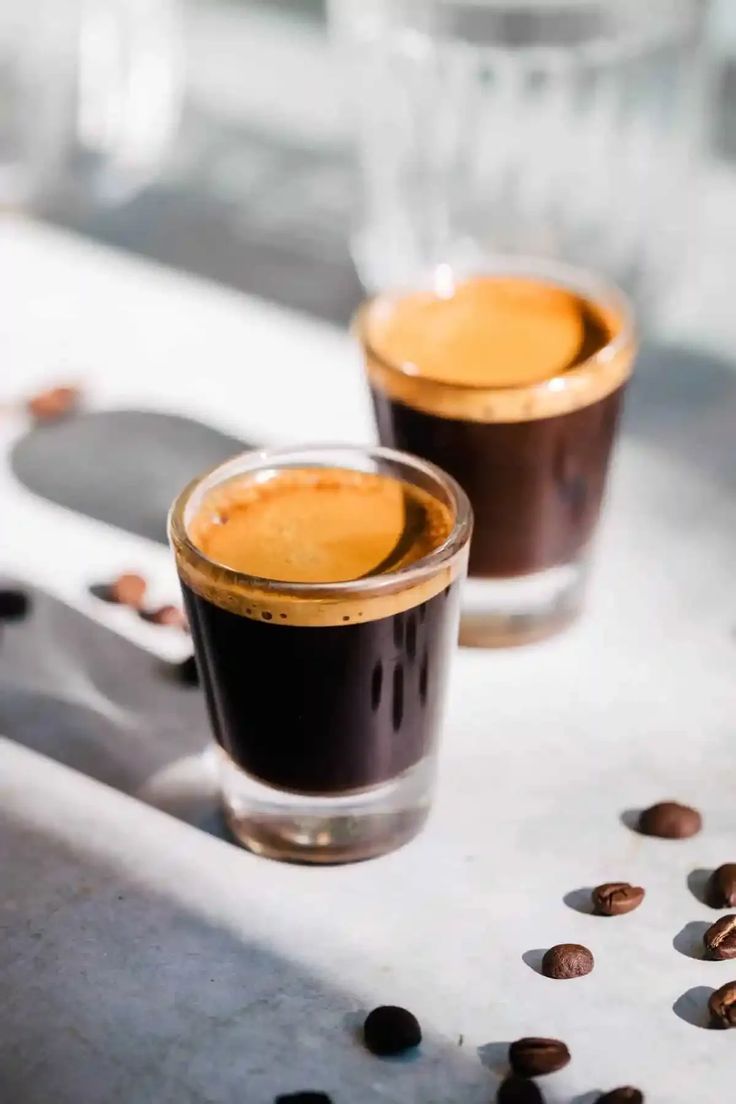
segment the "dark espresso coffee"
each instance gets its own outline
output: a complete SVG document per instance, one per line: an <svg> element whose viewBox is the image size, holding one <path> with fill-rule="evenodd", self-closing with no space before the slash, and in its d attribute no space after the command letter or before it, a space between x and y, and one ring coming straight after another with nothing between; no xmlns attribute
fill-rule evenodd
<svg viewBox="0 0 736 1104"><path fill-rule="evenodd" d="M446 541L454 523L448 508L428 492L388 476L344 469L315 467L276 469L228 481L207 494L187 526L189 537L208 562L195 568L179 555L183 591L215 737L233 764L261 783L290 793L329 796L359 792L397 777L426 758L437 738L447 659L457 628L457 587L448 571L418 582L400 577ZM378 594L352 587L342 597L338 585L391 574L393 582ZM316 594L289 593L289 584L325 584L324 601Z"/></svg>
<svg viewBox="0 0 736 1104"><path fill-rule="evenodd" d="M529 574L572 560L590 541L599 517L609 458L621 405L622 387L590 406L555 417L514 423L483 423L440 418L391 399L374 388L372 393L381 440L429 458L453 474L465 490L474 508L475 526L469 561L470 576L501 578Z"/></svg>
<svg viewBox="0 0 736 1104"><path fill-rule="evenodd" d="M574 561L589 544L597 523L624 387L632 369L632 342L615 345L624 321L613 309L546 281L512 276L468 279L445 294L419 292L401 297L378 297L362 313L361 333L381 441L428 458L454 476L467 492L476 515L468 572L476 578L501 579L525 576Z"/></svg>

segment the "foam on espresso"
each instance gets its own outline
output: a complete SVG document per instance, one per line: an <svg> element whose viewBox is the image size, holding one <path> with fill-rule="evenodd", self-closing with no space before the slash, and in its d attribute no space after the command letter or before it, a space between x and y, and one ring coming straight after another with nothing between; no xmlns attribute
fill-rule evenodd
<svg viewBox="0 0 736 1104"><path fill-rule="evenodd" d="M367 349L370 382L390 397L421 410L444 417L483 422L531 420L561 414L596 402L620 386L632 371L633 342L612 344L625 326L625 319L611 308L586 299L563 286L538 279L510 275L476 277L457 284L448 295L429 290L395 296L381 295L366 306L360 320L361 336Z"/></svg>
<svg viewBox="0 0 736 1104"><path fill-rule="evenodd" d="M416 584L400 580L374 594L371 580L413 566L441 545L451 533L453 521L449 508L426 491L389 476L340 468L300 467L257 472L232 479L209 490L186 526L189 539L207 560L190 557L179 547L179 568L185 582L198 593L218 605L249 617L301 625L346 623L387 616L423 602L448 585L455 570L447 566ZM319 594L319 586L366 579L366 589L342 595ZM289 584L314 584L316 593L289 594ZM235 581L228 573L236 572L242 577Z"/></svg>

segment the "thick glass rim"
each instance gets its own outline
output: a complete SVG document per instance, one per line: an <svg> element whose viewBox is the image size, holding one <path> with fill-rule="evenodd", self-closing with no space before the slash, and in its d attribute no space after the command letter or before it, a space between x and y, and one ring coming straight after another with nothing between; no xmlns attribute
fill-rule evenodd
<svg viewBox="0 0 736 1104"><path fill-rule="evenodd" d="M377 594L404 586L408 587L433 576L450 563L468 544L472 529L472 509L465 493L455 479L435 465L405 452L384 446L364 446L348 444L320 444L246 450L202 473L187 484L173 502L168 517L169 540L177 554L183 553L193 566L216 572L222 584L301 598ZM351 470L367 470L359 464L373 461L388 463L410 469L444 492L454 513L452 529L444 541L427 555L408 566L382 574L364 576L359 579L333 582L294 582L257 576L237 571L205 555L190 538L187 529L187 515L197 494L202 495L229 479L249 472L298 466L345 467Z"/></svg>
<svg viewBox="0 0 736 1104"><path fill-rule="evenodd" d="M435 267L424 281L380 292L367 298L358 309L353 320L353 328L368 357L388 373L407 379L420 381L440 392L471 395L492 394L524 397L563 391L579 382L582 378L613 361L627 349L637 344L633 308L626 294L610 281L586 269L555 260L519 255L502 257L469 268L442 264ZM380 301L390 301L415 291L436 289L449 281L458 283L476 276L500 276L513 275L535 279L563 288L604 308L612 309L620 320L620 328L604 346L572 367L535 382L519 385L472 384L438 379L422 375L412 362L393 360L379 353L371 342L369 317L373 307Z"/></svg>

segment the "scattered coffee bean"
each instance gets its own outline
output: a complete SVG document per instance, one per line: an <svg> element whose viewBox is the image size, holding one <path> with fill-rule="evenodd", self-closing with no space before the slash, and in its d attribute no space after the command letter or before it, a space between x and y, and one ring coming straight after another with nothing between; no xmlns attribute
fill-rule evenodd
<svg viewBox="0 0 736 1104"><path fill-rule="evenodd" d="M27 402L27 408L29 412L37 421L44 422L56 420L69 414L78 406L80 397L79 389L71 386L60 386L43 391L30 398Z"/></svg>
<svg viewBox="0 0 736 1104"><path fill-rule="evenodd" d="M498 1088L496 1098L497 1104L544 1104L544 1099L540 1090L534 1081L528 1080L522 1077L514 1075L504 1080Z"/></svg>
<svg viewBox="0 0 736 1104"><path fill-rule="evenodd" d="M370 1012L365 1021L363 1030L365 1044L368 1050L379 1056L395 1055L419 1045L422 1037L420 1025L415 1016L408 1010L395 1006L379 1006Z"/></svg>
<svg viewBox="0 0 736 1104"><path fill-rule="evenodd" d="M130 573L123 573L110 583L92 585L89 589L94 596L110 603L126 605L138 610L143 602L147 586L146 580L140 574Z"/></svg>
<svg viewBox="0 0 736 1104"><path fill-rule="evenodd" d="M186 631L188 627L187 621L184 613L179 607L172 605L166 605L153 610L139 610L142 619L157 625L177 628Z"/></svg>
<svg viewBox="0 0 736 1104"><path fill-rule="evenodd" d="M525 1037L511 1043L509 1049L509 1059L512 1070L523 1077L532 1077L555 1072L569 1063L571 1054L564 1042L554 1039L538 1037Z"/></svg>
<svg viewBox="0 0 736 1104"><path fill-rule="evenodd" d="M603 916L615 916L625 914L637 908L642 902L646 893L642 887L634 886L625 882L603 883L593 889L591 897L596 914Z"/></svg>
<svg viewBox="0 0 736 1104"><path fill-rule="evenodd" d="M696 809L670 801L665 801L654 805L642 812L639 819L639 831L646 835L669 839L680 839L692 837L699 832L702 826L702 816Z"/></svg>
<svg viewBox="0 0 736 1104"><path fill-rule="evenodd" d="M178 680L184 685L193 687L199 685L199 676L197 667L194 655L188 657L175 667Z"/></svg>
<svg viewBox="0 0 736 1104"><path fill-rule="evenodd" d="M326 1093L311 1091L303 1091L279 1096L275 1099L274 1104L332 1104L331 1098Z"/></svg>
<svg viewBox="0 0 736 1104"><path fill-rule="evenodd" d="M28 594L20 589L10 588L0 588L0 620L21 620L29 613L30 601Z"/></svg>
<svg viewBox="0 0 736 1104"><path fill-rule="evenodd" d="M723 908L736 907L736 863L725 863L712 872L706 885L705 892L706 903L714 908Z"/></svg>
<svg viewBox="0 0 736 1104"><path fill-rule="evenodd" d="M713 1026L724 1028L736 1027L736 982L729 982L722 986L711 994L708 1005L712 1020Z"/></svg>
<svg viewBox="0 0 736 1104"><path fill-rule="evenodd" d="M144 598L147 586L146 581L142 576L134 573L123 573L111 585L110 593L114 602L135 608L140 607Z"/></svg>
<svg viewBox="0 0 736 1104"><path fill-rule="evenodd" d="M644 1104L644 1097L640 1090L629 1086L617 1088L606 1093L599 1097L597 1104Z"/></svg>
<svg viewBox="0 0 736 1104"><path fill-rule="evenodd" d="M556 945L548 949L544 955L542 962L542 973L547 977L557 979L569 979L586 975L590 973L594 966L594 957L588 948L578 944L569 943Z"/></svg>
<svg viewBox="0 0 736 1104"><path fill-rule="evenodd" d="M703 936L703 941L707 958L713 960L723 960L736 958L736 915L728 915L720 918L707 929Z"/></svg>

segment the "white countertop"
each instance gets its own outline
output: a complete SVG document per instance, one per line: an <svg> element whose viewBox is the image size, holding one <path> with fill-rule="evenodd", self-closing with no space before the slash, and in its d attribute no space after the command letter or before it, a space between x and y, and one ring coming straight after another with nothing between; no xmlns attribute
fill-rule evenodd
<svg viewBox="0 0 736 1104"><path fill-rule="evenodd" d="M736 594L732 577L736 536L736 340L728 281L714 262L703 281L707 302L692 298L679 313L672 347L654 346L645 354L618 455L587 616L567 634L538 646L506 652L459 651L453 673L436 810L425 833L408 847L371 864L316 870L261 861L208 832L152 808L157 803L206 828L216 826L205 762L195 754L207 738L199 694L164 683L155 664L183 653L179 639L89 598L86 586L125 567L144 569L162 600L177 597L172 564L163 544L53 505L22 487L12 467L27 430L23 417L6 410L0 419L3 568L41 590L30 622L4 628L0 660L0 760L0 1100L28 1104L269 1104L276 1094L307 1087L331 1092L336 1104L486 1104L493 1094L499 1060L505 1042L525 1033L566 1039L574 1060L542 1086L553 1104L629 1082L646 1090L648 1104L682 1104L731 1098L734 1035L695 1026L704 992L736 976L736 964L697 962L672 946L683 926L715 917L687 888L690 872L736 859ZM29 223L7 219L0 226L1 347L0 403L70 376L85 381L92 410L131 409L179 413L251 441L367 440L372 430L349 337L310 320ZM355 1015L376 1003L410 1006L424 1023L426 1041L413 1059L382 1063L355 1042ZM696 804L706 820L701 836L677 843L639 838L620 821L621 814L668 796ZM647 887L645 904L629 916L605 920L579 913L562 900L571 890L620 877ZM562 984L543 978L521 956L560 941L583 941L597 957L591 976ZM706 339L698 338L699 319L718 316ZM110 478L103 440L98 471Z"/></svg>

